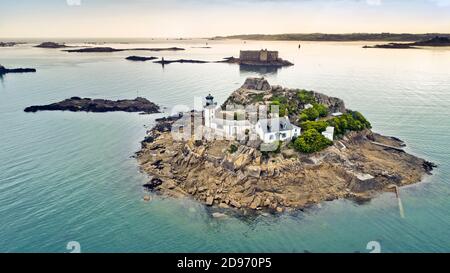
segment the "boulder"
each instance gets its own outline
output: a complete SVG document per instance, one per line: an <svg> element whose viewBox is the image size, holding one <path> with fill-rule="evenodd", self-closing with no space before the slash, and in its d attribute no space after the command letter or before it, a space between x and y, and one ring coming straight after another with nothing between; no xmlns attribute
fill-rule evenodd
<svg viewBox="0 0 450 273"><path fill-rule="evenodd" d="M244 89L262 91L270 91L271 89L271 87L269 83L266 79L262 77L263 78L247 78L241 88Z"/></svg>
<svg viewBox="0 0 450 273"><path fill-rule="evenodd" d="M206 205L211 206L212 206L214 202L214 198L212 196L208 196L206 199Z"/></svg>

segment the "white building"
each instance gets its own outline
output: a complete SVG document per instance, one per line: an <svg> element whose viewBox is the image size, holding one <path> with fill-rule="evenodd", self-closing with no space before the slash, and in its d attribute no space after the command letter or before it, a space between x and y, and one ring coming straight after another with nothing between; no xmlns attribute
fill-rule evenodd
<svg viewBox="0 0 450 273"><path fill-rule="evenodd" d="M328 139L332 141L334 140L334 132L335 128L330 126L328 127L327 127L325 132L322 132L322 135L326 137Z"/></svg>
<svg viewBox="0 0 450 273"><path fill-rule="evenodd" d="M282 141L291 140L301 135L301 128L291 124L287 117L283 117L279 118L267 119L262 119L257 122L255 126L255 130L257 134L264 143L270 143L276 141Z"/></svg>
<svg viewBox="0 0 450 273"><path fill-rule="evenodd" d="M213 119L210 127L208 127L214 130L215 130L216 134L221 135L226 138L236 138L239 136L244 136L247 132L247 134L252 130L252 126L250 122L247 120L228 120L216 118L214 119Z"/></svg>
<svg viewBox="0 0 450 273"><path fill-rule="evenodd" d="M260 119L256 124L252 124L249 120L234 120L234 115L235 114L222 111L221 107L214 102L214 98L209 94L206 98L206 103L203 110L204 114L204 126L213 130L216 135L220 135L226 138L234 138L255 132L264 143L270 143L278 140L283 141L291 140L301 135L301 128L292 124L287 117L267 119ZM230 119L224 119L223 117L228 115L233 117Z"/></svg>
<svg viewBox="0 0 450 273"><path fill-rule="evenodd" d="M306 104L304 107L304 109L309 109L315 107L311 104Z"/></svg>
<svg viewBox="0 0 450 273"><path fill-rule="evenodd" d="M218 104L214 102L214 98L210 93L206 98L206 103L203 110L204 114L204 118L205 126L209 128L211 128L213 120L215 119L216 111L220 109L220 106L216 105Z"/></svg>
<svg viewBox="0 0 450 273"><path fill-rule="evenodd" d="M235 114L231 113L232 119L225 119L222 117L228 115L220 109L222 108L214 102L214 99L211 94L206 97L206 104L203 111L204 113L204 125L208 128L213 129L215 133L222 136L226 138L235 138L239 136L242 136L251 131L253 127L251 123L247 120L234 120L234 115Z"/></svg>

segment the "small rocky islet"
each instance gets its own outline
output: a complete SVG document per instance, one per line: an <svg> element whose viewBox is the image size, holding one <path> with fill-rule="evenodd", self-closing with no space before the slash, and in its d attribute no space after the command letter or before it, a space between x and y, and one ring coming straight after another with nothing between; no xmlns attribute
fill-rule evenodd
<svg viewBox="0 0 450 273"><path fill-rule="evenodd" d="M109 53L113 52L134 51L153 51L157 52L162 51L182 51L186 49L177 47L161 48L138 48L120 49L109 47L89 47L85 48L65 50L64 51L71 53Z"/></svg>
<svg viewBox="0 0 450 273"><path fill-rule="evenodd" d="M298 152L291 143L282 143L276 152L264 152L260 150L261 142L249 140L197 140L193 138L179 141L174 138L171 131L183 119L192 120L193 116L201 117L202 113L192 111L181 115L158 119L155 127L149 131L136 157L142 171L150 176L150 181L143 187L157 193L177 198L190 197L212 207L222 210L229 210L245 214L257 212L279 212L301 210L322 202L345 198L364 203L382 192L391 191L395 188L420 182L424 176L429 175L436 165L403 151L405 145L399 138L383 136L371 131L370 124L357 130L347 130L324 149L311 153ZM269 103L274 99L286 98L290 106L305 110L305 102L298 98L303 91L270 85L265 79L249 78L243 86L231 94L226 103L237 102L242 105L253 103ZM329 113L342 112L344 116L354 112L346 108L343 101L317 92L308 91L316 103L324 105L329 109ZM292 123L302 126L296 113L288 116ZM322 120L332 122L334 118L329 115Z"/></svg>
<svg viewBox="0 0 450 273"><path fill-rule="evenodd" d="M0 47L13 47L19 44L20 43L14 42L0 42Z"/></svg>
<svg viewBox="0 0 450 273"><path fill-rule="evenodd" d="M36 72L36 69L32 68L7 68L1 65L0 66L0 76L2 76L9 73L32 73Z"/></svg>
<svg viewBox="0 0 450 273"><path fill-rule="evenodd" d="M130 56L126 58L126 60L139 62L143 62L152 60L159 59L156 57L152 57L154 56L149 57L139 56Z"/></svg>
<svg viewBox="0 0 450 273"><path fill-rule="evenodd" d="M38 45L34 46L38 48L55 49L65 48L69 47L64 44L53 42L43 42Z"/></svg>
<svg viewBox="0 0 450 273"><path fill-rule="evenodd" d="M426 40L410 43L393 43L383 44L371 46L365 46L362 48L373 48L394 49L417 49L423 47L450 47L450 38L447 37L437 36L436 37Z"/></svg>
<svg viewBox="0 0 450 273"><path fill-rule="evenodd" d="M171 60L162 59L158 61L153 62L156 63L164 65L174 63L189 63L198 64L211 63L210 61L196 60L187 59L183 59Z"/></svg>
<svg viewBox="0 0 450 273"><path fill-rule="evenodd" d="M98 113L107 112L115 112L119 111L126 112L139 112L149 114L160 112L160 107L154 103L146 99L141 97L131 100L119 100L115 101L102 99L94 99L88 98L72 97L72 98L64 100L60 102L54 103L47 105L43 105L31 106L24 109L24 111L34 113L40 111L60 111L83 112L94 112Z"/></svg>

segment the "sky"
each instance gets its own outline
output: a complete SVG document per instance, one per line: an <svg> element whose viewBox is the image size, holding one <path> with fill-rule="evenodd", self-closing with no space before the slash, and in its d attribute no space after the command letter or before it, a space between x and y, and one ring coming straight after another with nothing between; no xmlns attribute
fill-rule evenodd
<svg viewBox="0 0 450 273"><path fill-rule="evenodd" d="M383 32L402 33L428 33L433 32L450 33L450 0L239 0L87 0L0 0L0 37L23 38L57 37L66 38L93 38L114 37L153 38L166 37L176 38L185 37L209 37L225 35L247 34L312 33L318 32L325 33Z"/></svg>

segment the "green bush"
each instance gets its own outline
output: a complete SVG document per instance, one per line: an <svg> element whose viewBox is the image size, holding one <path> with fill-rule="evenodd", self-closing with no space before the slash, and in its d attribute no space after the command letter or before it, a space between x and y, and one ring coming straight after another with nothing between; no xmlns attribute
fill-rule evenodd
<svg viewBox="0 0 450 273"><path fill-rule="evenodd" d="M294 115L298 115L300 113L300 109L298 105L297 101L293 100L289 100L287 104L287 108L289 112L289 114Z"/></svg>
<svg viewBox="0 0 450 273"><path fill-rule="evenodd" d="M272 152L275 153L279 153L281 152L281 148L283 143L282 141L277 141L273 144L276 144L277 149L274 151Z"/></svg>
<svg viewBox="0 0 450 273"><path fill-rule="evenodd" d="M328 116L329 110L327 106L322 104L314 103L313 105L314 109L315 109L319 112L319 116L321 117L325 117Z"/></svg>
<svg viewBox="0 0 450 273"><path fill-rule="evenodd" d="M272 101L279 101L279 102L284 104L288 103L288 99L286 97L280 96L273 96L272 99Z"/></svg>
<svg viewBox="0 0 450 273"><path fill-rule="evenodd" d="M335 127L335 134L339 136L343 136L350 131L361 131L365 129L372 129L371 125L361 113L355 111L351 111L341 116L335 117L327 122L329 125Z"/></svg>
<svg viewBox="0 0 450 273"><path fill-rule="evenodd" d="M313 121L320 117L324 117L328 116L329 112L329 111L328 107L322 104L314 103L312 108L304 109L302 112L299 117L300 119L300 121Z"/></svg>
<svg viewBox="0 0 450 273"><path fill-rule="evenodd" d="M319 112L314 108L310 108L303 110L299 117L300 119L300 121L312 121L316 120L319 116Z"/></svg>
<svg viewBox="0 0 450 273"><path fill-rule="evenodd" d="M301 90L297 92L297 96L299 100L302 104L311 104L316 102L315 98L312 91Z"/></svg>
<svg viewBox="0 0 450 273"><path fill-rule="evenodd" d="M300 126L303 131L307 131L311 129L315 129L316 130L320 133L326 131L326 129L329 125L328 122L324 121L307 121L300 124Z"/></svg>
<svg viewBox="0 0 450 273"><path fill-rule="evenodd" d="M287 106L279 101L272 101L270 106L271 106L272 109L272 106L278 106L279 110L279 116L282 117L286 116L287 114Z"/></svg>
<svg viewBox="0 0 450 273"><path fill-rule="evenodd" d="M230 154L232 154L236 152L237 152L238 148L236 145L232 144L232 146L231 144L228 150Z"/></svg>
<svg viewBox="0 0 450 273"><path fill-rule="evenodd" d="M334 143L325 137L315 129L310 129L305 132L299 137L295 140L294 145L295 148L299 151L303 153L312 153L320 151L333 144Z"/></svg>
<svg viewBox="0 0 450 273"><path fill-rule="evenodd" d="M257 94L253 96L252 97L252 101L253 103L258 102L262 102L264 99L264 94Z"/></svg>

